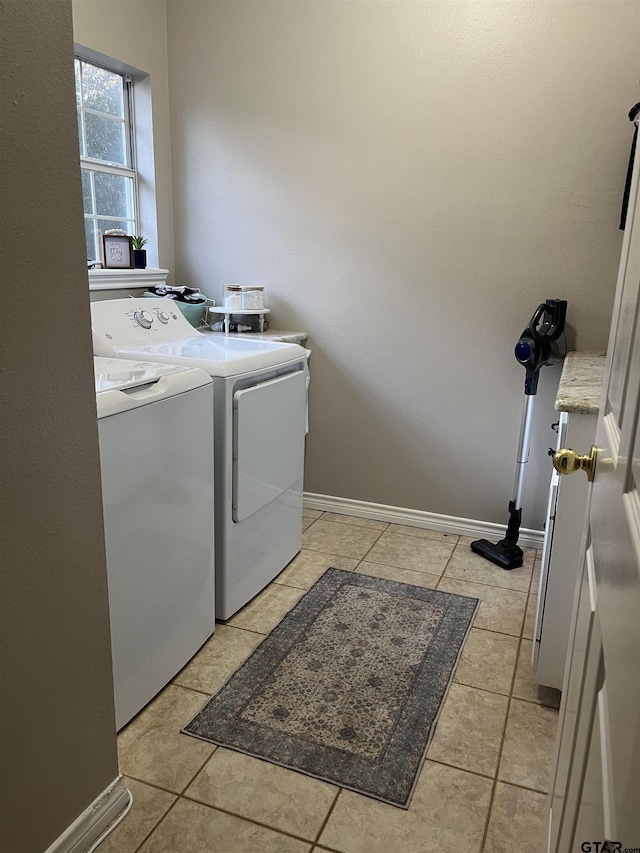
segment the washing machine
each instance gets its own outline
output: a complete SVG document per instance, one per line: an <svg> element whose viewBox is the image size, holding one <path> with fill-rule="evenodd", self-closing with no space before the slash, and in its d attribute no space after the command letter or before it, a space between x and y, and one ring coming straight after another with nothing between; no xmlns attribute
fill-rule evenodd
<svg viewBox="0 0 640 853"><path fill-rule="evenodd" d="M216 547L216 617L224 621L255 596L291 561L301 548L304 449L306 423L308 351L298 345L260 341L239 336L197 332L170 301L134 298L96 302L91 305L94 348L96 355L167 363L201 368L213 379Z"/></svg>
<svg viewBox="0 0 640 853"><path fill-rule="evenodd" d="M94 359L115 698L116 724L118 731L166 685L215 631L214 579L213 386L207 372L164 364L150 364L140 360Z"/></svg>

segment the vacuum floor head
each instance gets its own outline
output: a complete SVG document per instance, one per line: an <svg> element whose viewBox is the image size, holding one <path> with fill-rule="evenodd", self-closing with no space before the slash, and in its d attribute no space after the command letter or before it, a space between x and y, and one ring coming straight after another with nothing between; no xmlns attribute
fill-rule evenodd
<svg viewBox="0 0 640 853"><path fill-rule="evenodd" d="M523 566L523 551L518 545L510 544L504 539L499 542L494 544L485 539L480 539L472 542L470 546L472 551L489 560L500 567L506 570L511 570Z"/></svg>

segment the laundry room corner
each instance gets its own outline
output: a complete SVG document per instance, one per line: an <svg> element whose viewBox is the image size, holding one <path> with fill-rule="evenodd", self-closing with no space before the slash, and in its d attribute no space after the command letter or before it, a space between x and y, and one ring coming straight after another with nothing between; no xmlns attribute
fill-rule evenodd
<svg viewBox="0 0 640 853"><path fill-rule="evenodd" d="M226 281L266 285L272 309L282 327L308 329L313 353L305 489L314 494L496 523L503 519L520 421L521 372L509 354L534 306L554 295L568 300L569 348L604 350L620 249L619 212L632 132L626 113L637 98L637 7L632 3L554 4L551 18L542 3L185 3L167 0L167 24L177 276L219 299ZM523 524L541 530L549 475L547 452L559 369L549 368L538 402Z"/></svg>

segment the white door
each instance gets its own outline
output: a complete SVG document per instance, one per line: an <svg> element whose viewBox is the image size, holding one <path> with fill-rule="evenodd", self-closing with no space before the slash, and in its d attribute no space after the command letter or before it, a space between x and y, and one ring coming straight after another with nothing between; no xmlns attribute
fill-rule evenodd
<svg viewBox="0 0 640 853"><path fill-rule="evenodd" d="M640 429L638 424L640 395L640 203L638 199L639 146L636 159L609 344L606 377L596 436L596 468L584 527L584 569L576 597L563 694L556 760L549 802L547 850L560 853L640 850ZM573 448L581 454L589 454L589 448Z"/></svg>

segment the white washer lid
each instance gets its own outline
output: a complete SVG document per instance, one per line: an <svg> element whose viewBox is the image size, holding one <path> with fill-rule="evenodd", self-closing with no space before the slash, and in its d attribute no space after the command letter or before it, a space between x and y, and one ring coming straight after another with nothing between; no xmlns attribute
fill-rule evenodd
<svg viewBox="0 0 640 853"><path fill-rule="evenodd" d="M116 358L94 357L95 393L124 388L133 388L145 385L163 376L182 374L189 369L182 366ZM210 381L209 377L201 377L201 384L205 384Z"/></svg>
<svg viewBox="0 0 640 853"><path fill-rule="evenodd" d="M252 372L266 368L283 365L306 359L310 352L296 344L258 341L254 339L243 340L241 335L231 337L226 335L200 335L196 337L171 341L158 342L146 345L126 345L117 348L113 354L119 358L136 359L200 368L213 377L226 377Z"/></svg>
<svg viewBox="0 0 640 853"><path fill-rule="evenodd" d="M212 383L208 373L198 369L181 367L177 365L152 363L136 360L94 357L94 368L97 411L99 419L168 398Z"/></svg>

